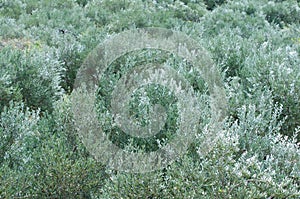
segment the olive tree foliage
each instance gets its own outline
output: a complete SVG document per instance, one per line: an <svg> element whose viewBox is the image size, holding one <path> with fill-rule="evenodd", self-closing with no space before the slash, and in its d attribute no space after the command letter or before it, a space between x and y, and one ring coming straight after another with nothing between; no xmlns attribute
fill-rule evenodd
<svg viewBox="0 0 300 199"><path fill-rule="evenodd" d="M63 0L2 0L0 4L0 198L254 198L300 198L300 148L299 144L300 118L300 41L299 34L300 8L299 1L293 0L234 0L222 1L190 0L165 1L153 0ZM221 72L228 103L228 114L216 132L216 142L213 149L203 156L201 145L209 128L204 121L187 153L163 169L143 174L120 172L107 167L104 162L97 161L82 143L74 124L74 116L71 110L71 96L77 72L87 56L98 44L116 34L125 30L145 27L162 27L184 32L210 52L217 68ZM193 68L189 63L182 64L183 60L161 51L148 52L141 51L130 53L114 61L107 76L111 78L117 77L113 69L125 69L127 64L144 64L154 61L168 61L178 67ZM138 146L139 150L143 150L143 143L132 143L126 134L111 139L124 148ZM136 94L131 102L132 112L144 117L148 113ZM166 91L159 87L148 89L148 97L155 100L159 91ZM187 74L180 72L195 83L200 74ZM110 86L110 81L102 81L100 87L105 93ZM211 113L209 109L202 109L203 114L209 119ZM147 143L149 152L157 146ZM205 81L201 85L192 85L198 88L205 88ZM210 94L204 90L203 95Z"/></svg>

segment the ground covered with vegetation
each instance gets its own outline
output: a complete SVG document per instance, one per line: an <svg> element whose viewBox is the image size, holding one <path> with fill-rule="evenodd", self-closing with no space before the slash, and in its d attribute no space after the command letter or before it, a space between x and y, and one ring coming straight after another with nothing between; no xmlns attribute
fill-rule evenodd
<svg viewBox="0 0 300 199"><path fill-rule="evenodd" d="M300 9L300 0L294 0L115 0L0 0L0 198L177 198L300 198ZM228 102L228 116L218 130L218 139L213 149L203 157L199 148L201 141L201 134L209 129L203 128L185 155L164 169L142 174L129 173L112 170L106 167L104 163L96 161L81 142L74 124L74 120L71 109L71 96L77 71L89 53L100 43L111 36L122 31L141 27L161 27L184 32L207 50L221 73ZM116 63L126 65L128 59L135 56L141 59L140 63L147 62L149 54L137 53L116 61ZM119 138L115 142L119 142L124 138Z"/></svg>

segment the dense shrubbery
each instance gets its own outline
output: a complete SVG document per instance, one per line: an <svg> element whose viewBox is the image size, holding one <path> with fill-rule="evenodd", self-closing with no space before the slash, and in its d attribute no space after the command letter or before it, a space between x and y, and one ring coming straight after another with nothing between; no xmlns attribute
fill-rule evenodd
<svg viewBox="0 0 300 199"><path fill-rule="evenodd" d="M13 103L1 113L1 124L0 128L1 144L0 152L1 158L1 166L0 171L1 177L0 198L28 197L33 198L86 198L91 193L97 191L101 186L104 177L103 166L90 157L88 155L80 142L74 136L72 127L68 117L64 114L68 114L68 100L65 98L60 101L52 115L39 116L40 111L31 111L21 103Z"/></svg>
<svg viewBox="0 0 300 199"><path fill-rule="evenodd" d="M59 99L63 91L60 85L62 69L63 69L60 63L51 55L51 49L44 48L43 50L35 49L25 52L19 49L8 48L4 48L0 51L1 57L1 75L3 79L3 85L2 89L4 89L1 101L3 107L10 99L15 101L21 97L27 106L33 109L41 108L44 111L52 111L52 103ZM28 46L37 45L30 42L32 41L26 41ZM17 45L22 45L22 41L17 41ZM49 52L42 52L48 50Z"/></svg>
<svg viewBox="0 0 300 199"><path fill-rule="evenodd" d="M299 37L299 29L294 23L282 30L274 24L270 24L264 19L265 15L259 13L259 2L257 6L252 2L244 1L243 3L237 2L233 2L221 8L215 9L207 18L204 22L204 31L203 36L207 37L207 48L211 49L215 60L225 71L228 80L235 76L240 77L241 91L240 101L243 105L247 101L251 100L252 103L257 103L261 97L259 90L269 90L273 93L271 97L274 101L283 105L283 111L281 117L283 119L287 117L282 129L282 133L289 135L293 134L295 128L299 126L300 117L298 112L299 108L299 89L300 84L299 79L300 70L299 65L299 45L294 39ZM256 6L256 11L248 15L245 11ZM237 106L242 105L235 103L230 106L235 111ZM216 24L211 27L210 24ZM256 14L257 16L253 19Z"/></svg>
<svg viewBox="0 0 300 199"><path fill-rule="evenodd" d="M5 0L0 3L0 194L0 198L247 198L300 198L300 192L300 111L300 4L297 0L275 1L256 1L246 0L214 1L196 0L192 1L112 0L71 0L65 1ZM90 51L109 36L127 29L150 26L162 27L183 31L209 50L216 65L223 75L224 85L229 103L229 114L219 131L216 145L212 151L203 157L199 148L204 138L201 131L186 155L163 170L142 174L131 174L110 170L91 156L79 139L70 107L70 96L77 71ZM149 62L149 55L129 54L115 63L124 62L128 59L138 55L141 64ZM204 127L203 132L210 130Z"/></svg>

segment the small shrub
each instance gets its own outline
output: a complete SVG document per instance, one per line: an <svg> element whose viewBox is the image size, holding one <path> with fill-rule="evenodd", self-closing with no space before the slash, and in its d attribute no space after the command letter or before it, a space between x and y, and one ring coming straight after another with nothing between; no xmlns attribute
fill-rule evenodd
<svg viewBox="0 0 300 199"><path fill-rule="evenodd" d="M6 78L6 82L3 83L7 85L6 92L6 101L20 98L20 93L23 100L27 106L36 109L40 108L43 110L47 110L51 111L53 102L61 95L63 91L60 86L61 80L61 71L63 70L60 64L50 53L39 51L37 48L30 51L23 51L19 49L6 48L0 51L2 58L0 62L2 66L1 69L3 72L3 78ZM18 92L9 94L9 89L15 90ZM1 103L5 103L5 101L1 101ZM6 103L1 106L7 105Z"/></svg>
<svg viewBox="0 0 300 199"><path fill-rule="evenodd" d="M299 26L300 20L300 9L299 4L295 1L291 0L293 1L289 1L275 2L271 1L267 4L265 6L263 9L266 15L266 20L271 23L274 23L275 25L279 25L282 28L291 24L298 24Z"/></svg>
<svg viewBox="0 0 300 199"><path fill-rule="evenodd" d="M253 105L245 106L238 110L239 120L229 120L224 123L224 129L219 129L218 134L218 138L215 146L208 155L203 157L200 152L204 149L198 148L201 144L201 137L205 132L195 140L196 146L195 145L197 155L191 156L188 154L181 158L165 169L144 174L131 174L119 172L115 173L110 173L110 178L106 180L106 184L101 188L102 192L93 198L117 198L121 197L126 198L256 198L265 197L284 198L288 197L292 198L296 198L300 196L299 187L300 156L299 149L295 139L291 139L285 138L278 133L282 123L280 122L279 118L281 107L273 107L272 101L266 101L262 100L259 108Z"/></svg>
<svg viewBox="0 0 300 199"><path fill-rule="evenodd" d="M22 14L24 9L27 6L22 1L18 0L2 0L0 4L0 15L2 15L8 18L18 19L21 14Z"/></svg>
<svg viewBox="0 0 300 199"><path fill-rule="evenodd" d="M44 115L44 117L39 117L39 112L32 112L22 104L17 104L11 103L9 108L7 108L1 113L0 124L0 160L1 164L0 169L1 178L0 191L0 198L7 198L26 197L37 198L89 198L91 193L97 192L102 183L102 179L106 176L104 172L102 164L97 162L88 155L81 143L77 140L72 140L71 131L67 127L69 121L72 121L69 114L60 111L68 111L68 103L61 101L61 105L56 107L54 111L54 115Z"/></svg>

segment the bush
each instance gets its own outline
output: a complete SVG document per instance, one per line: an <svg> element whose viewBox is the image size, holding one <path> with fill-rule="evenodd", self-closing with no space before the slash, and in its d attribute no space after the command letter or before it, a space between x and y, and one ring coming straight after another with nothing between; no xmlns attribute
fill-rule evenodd
<svg viewBox="0 0 300 199"><path fill-rule="evenodd" d="M65 114L68 106L67 102L62 102L60 107L56 107L54 115L43 116L43 118L39 117L39 112L32 112L25 108L23 104L17 104L11 103L9 108L5 108L1 115L0 137L1 139L0 145L1 155L0 159L1 163L0 171L1 175L0 194L1 198L29 197L42 198L62 198L89 198L91 193L98 191L105 175L102 165L88 156L83 147L78 140L72 140L70 134L73 133L64 127L66 124L59 123L66 120L71 121L71 118Z"/></svg>
<svg viewBox="0 0 300 199"><path fill-rule="evenodd" d="M134 28L151 27L162 27L171 28L175 26L177 22L183 23L189 21L198 22L205 13L205 6L201 3L197 2L193 2L186 4L186 5L179 1L174 2L158 1L143 1L139 0L131 2L127 1L106 0L101 2L91 1L86 5L87 10L87 16L99 26L104 26L109 24L109 28L111 32L119 32L123 30Z"/></svg>
<svg viewBox="0 0 300 199"><path fill-rule="evenodd" d="M0 3L0 15L4 16L9 18L18 19L21 14L22 14L24 9L27 6L22 1L18 0L13 0L7 1L9 0L5 0Z"/></svg>
<svg viewBox="0 0 300 199"><path fill-rule="evenodd" d="M21 94L23 100L27 106L36 109L40 108L44 111L47 110L51 111L53 102L56 101L63 91L60 85L61 81L61 73L63 69L60 64L53 56L50 52L43 52L38 49L26 50L23 51L19 49L5 48L0 51L0 55L2 56L1 62L3 74L3 78L6 78L6 95L8 95L6 100L2 101L3 105L1 106L8 105L4 103L12 99L19 99ZM17 90L19 92L9 94L9 89ZM30 45L34 45L29 41L28 41Z"/></svg>
<svg viewBox="0 0 300 199"><path fill-rule="evenodd" d="M7 55L11 52L10 49L5 48L5 49L0 50L0 60L2 60L2 62L0 65L0 93L0 113L6 105L7 106L8 106L10 101L12 100L17 101L21 101L22 97L21 90L18 85L14 84L14 80L16 77L16 73L17 72L12 69L11 70L11 65L9 59ZM12 59L16 59L14 55L10 55L11 60Z"/></svg>
<svg viewBox="0 0 300 199"><path fill-rule="evenodd" d="M282 28L289 25L294 24L298 24L299 26L300 20L300 9L299 5L296 0L293 0L289 1L276 2L270 1L263 9L264 13L265 11L267 21L276 25L278 25Z"/></svg>
<svg viewBox="0 0 300 199"><path fill-rule="evenodd" d="M232 102L230 106L232 109L231 116L236 117L236 109L246 103L257 103L261 97L263 91L272 92L267 96L271 98L276 102L283 105L283 109L281 119L287 118L280 132L286 135L293 136L295 130L299 125L300 118L297 110L299 110L298 81L300 73L299 68L299 45L292 39L297 37L298 33L296 29L292 26L284 31L279 31L280 29L269 24L265 21L259 10L259 6L255 7L255 11L250 15L246 14L248 9L253 7L253 2L244 1L244 5L237 1L227 4L226 6L218 8L208 15L206 20L202 22L202 27L206 31L202 34L205 38L207 48L211 50L214 59L217 64L224 72L231 87L238 84L239 88L235 91L239 96L239 101ZM262 26L256 26L259 24L253 21L260 21ZM209 26L209 24L217 24L213 26ZM227 19L235 19L229 21ZM219 14L224 12L224 15Z"/></svg>
<svg viewBox="0 0 300 199"><path fill-rule="evenodd" d="M163 170L145 174L128 174L120 172L116 173L110 173L111 177L106 180L106 184L102 188L102 193L94 198L203 198L267 198L271 197L278 198L296 198L300 196L299 173L300 164L299 147L294 140L290 140L277 134L280 126L277 125L280 108L256 113L257 110L255 106L249 105L239 109L239 115L243 115L239 121L227 121L224 125L225 129L218 132L218 140L213 150L205 157L201 156L202 149L198 149L197 156L193 156L187 155L178 160L167 168ZM272 102L262 102L262 106L272 107ZM202 143L198 139L196 145Z"/></svg>
<svg viewBox="0 0 300 199"><path fill-rule="evenodd" d="M24 27L24 25L20 24L17 23L16 20L8 18L4 18L0 17L0 39L6 39L19 38L24 37L24 31L23 33ZM3 46L1 43L3 42L1 41L0 45L0 49L2 45Z"/></svg>

